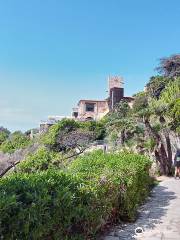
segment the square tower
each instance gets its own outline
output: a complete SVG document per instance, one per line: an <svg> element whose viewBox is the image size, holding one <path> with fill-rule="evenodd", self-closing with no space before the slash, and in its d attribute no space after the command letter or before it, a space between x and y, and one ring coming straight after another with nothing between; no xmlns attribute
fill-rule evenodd
<svg viewBox="0 0 180 240"><path fill-rule="evenodd" d="M110 93L110 89L115 88L123 88L123 77L119 76L115 76L111 77L108 77L108 83L109 91Z"/></svg>
<svg viewBox="0 0 180 240"><path fill-rule="evenodd" d="M121 76L112 76L114 77L110 77L108 78L109 92L109 105L110 109L113 109L117 103L118 103L124 98L124 94L123 79Z"/></svg>

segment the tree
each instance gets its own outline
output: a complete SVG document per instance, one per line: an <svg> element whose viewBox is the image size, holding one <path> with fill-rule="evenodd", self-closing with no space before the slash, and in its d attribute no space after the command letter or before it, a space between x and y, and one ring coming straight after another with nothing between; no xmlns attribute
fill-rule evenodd
<svg viewBox="0 0 180 240"><path fill-rule="evenodd" d="M80 128L81 128L87 131L93 132L95 140L102 140L104 139L106 135L105 120L103 119L99 121L91 121L79 122Z"/></svg>
<svg viewBox="0 0 180 240"><path fill-rule="evenodd" d="M65 133L65 135L63 131L58 134L56 142L57 143L57 147L59 146L59 151L63 151L66 152L74 150L78 152L79 154L84 152L92 141L95 139L93 132L80 129L78 129L71 132ZM55 149L57 150L57 148Z"/></svg>
<svg viewBox="0 0 180 240"><path fill-rule="evenodd" d="M151 77L149 82L146 85L146 90L148 94L150 97L158 99L159 98L161 93L169 82L173 80L173 79L161 76L155 76Z"/></svg>
<svg viewBox="0 0 180 240"><path fill-rule="evenodd" d="M79 123L74 120L68 119L64 119L58 122L58 123L54 125L49 128L48 132L46 132L43 136L42 134L41 140L42 144L43 144L50 148L51 149L56 149L56 142L59 132L67 133L76 130L78 127L79 129Z"/></svg>
<svg viewBox="0 0 180 240"><path fill-rule="evenodd" d="M177 134L180 135L180 98L179 98L175 100L174 101L171 106L171 109L169 113L171 117L174 120L171 123L171 129L176 131Z"/></svg>
<svg viewBox="0 0 180 240"><path fill-rule="evenodd" d="M131 110L127 102L123 100L116 104L116 105L114 109L108 114L107 119L107 123L106 125L109 133L112 137L112 138L115 142L118 141L122 146L125 142L127 140L134 130L135 125L133 120L131 117Z"/></svg>
<svg viewBox="0 0 180 240"><path fill-rule="evenodd" d="M160 59L160 63L158 67L155 69L164 76L167 77L174 78L180 76L180 54L174 54L176 55L171 55L171 56L166 58L162 58Z"/></svg>
<svg viewBox="0 0 180 240"><path fill-rule="evenodd" d="M17 131L9 135L9 138L1 144L0 149L5 153L12 153L19 149L24 148L28 145L29 145L31 141L30 141L29 137L28 137L20 131Z"/></svg>
<svg viewBox="0 0 180 240"><path fill-rule="evenodd" d="M62 152L66 153L70 151L75 151L73 155L76 155L78 149L78 153L81 153L88 147L89 143L95 140L97 136L96 129L96 125L88 123L84 123L78 122L74 120L68 119L62 119L64 120L60 121L49 129L49 130L42 138L42 143L46 146L51 150L58 152Z"/></svg>
<svg viewBox="0 0 180 240"><path fill-rule="evenodd" d="M166 146L165 146L160 134L153 126L151 122L152 112L152 110L149 105L149 100L146 92L136 95L135 100L133 107L135 117L144 124L146 130L146 134L145 138L148 139L152 139L155 144L154 145L154 152L157 162L159 162L161 175L162 174L168 175L171 173L172 161L172 157L171 159L167 158L169 157L167 152L166 151Z"/></svg>
<svg viewBox="0 0 180 240"><path fill-rule="evenodd" d="M0 145L6 140L7 140L10 134L10 131L7 129L3 127L0 127Z"/></svg>
<svg viewBox="0 0 180 240"><path fill-rule="evenodd" d="M168 83L162 92L159 99L158 100L154 99L151 99L150 103L151 107L154 111L154 112L157 116L161 117L160 121L162 122L160 123L166 122L167 123L169 128L175 130L180 126L180 112L179 108L180 96L180 78L176 78L176 80Z"/></svg>
<svg viewBox="0 0 180 240"><path fill-rule="evenodd" d="M146 92L143 92L136 95L133 107L134 113L138 121L142 121L145 127L146 131L146 140L151 139L155 143L153 149L154 154L156 158L157 162L159 162L160 170L161 173L167 175L171 174L172 168L172 145L170 136L171 130L177 131L180 124L179 106L180 92L180 78L176 77L175 79L166 78L160 76L155 78L151 78L147 86Z"/></svg>

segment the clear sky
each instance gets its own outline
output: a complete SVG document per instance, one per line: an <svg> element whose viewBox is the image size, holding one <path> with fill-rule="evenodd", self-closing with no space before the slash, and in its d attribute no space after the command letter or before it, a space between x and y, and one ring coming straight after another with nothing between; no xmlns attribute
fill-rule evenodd
<svg viewBox="0 0 180 240"><path fill-rule="evenodd" d="M180 0L174 0L50 0L0 0L0 124L12 130L23 130L38 126L40 120L46 119L47 115L69 115L73 106L77 103L80 98L101 99L106 97L107 75L123 75L125 82L125 92L128 96L138 91L142 90L149 77L157 73L153 70L158 64L159 58L180 52Z"/></svg>

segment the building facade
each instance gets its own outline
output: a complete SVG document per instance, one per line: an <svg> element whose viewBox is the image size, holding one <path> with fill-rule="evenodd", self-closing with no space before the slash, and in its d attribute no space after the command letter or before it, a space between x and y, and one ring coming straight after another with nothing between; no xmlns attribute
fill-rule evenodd
<svg viewBox="0 0 180 240"><path fill-rule="evenodd" d="M99 120L104 117L107 113L113 109L114 109L115 105L121 101L122 99L126 100L129 104L131 107L133 103L133 98L131 97L125 97L124 95L123 78L119 76L108 77L108 98L103 100L90 100L82 99L78 102L77 107L73 108L71 116L49 116L47 120L45 121L41 121L40 126L40 132L46 132L49 128L51 126L55 124L64 118L68 118L75 119L81 121L88 121L95 120L95 121Z"/></svg>
<svg viewBox="0 0 180 240"><path fill-rule="evenodd" d="M106 115L109 111L108 101L106 100L80 100L78 104L78 119L83 121L84 120L99 120Z"/></svg>
<svg viewBox="0 0 180 240"><path fill-rule="evenodd" d="M109 77L108 80L108 98L104 100L83 100L85 99L80 100L77 107L73 109L72 113L72 117L81 121L94 120L99 120L106 115L109 111L113 109L117 103L119 103L122 99L126 100L129 104L131 107L133 100L133 98L129 97L124 97L124 95L123 78L119 76L115 76L113 77Z"/></svg>

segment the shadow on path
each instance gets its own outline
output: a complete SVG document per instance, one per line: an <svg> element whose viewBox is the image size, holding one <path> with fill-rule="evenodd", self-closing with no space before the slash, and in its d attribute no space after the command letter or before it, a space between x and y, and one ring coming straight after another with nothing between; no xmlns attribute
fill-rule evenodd
<svg viewBox="0 0 180 240"><path fill-rule="evenodd" d="M167 209L169 205L171 200L176 199L176 196L174 192L170 191L168 191L168 188L160 185L157 185L152 191L145 204L140 207L138 211L138 217L135 223L129 223L120 225L115 227L114 230L105 237L104 240L134 240L135 230L137 227L141 227L144 230L152 229L156 226L154 225L161 223L161 218L166 215Z"/></svg>

